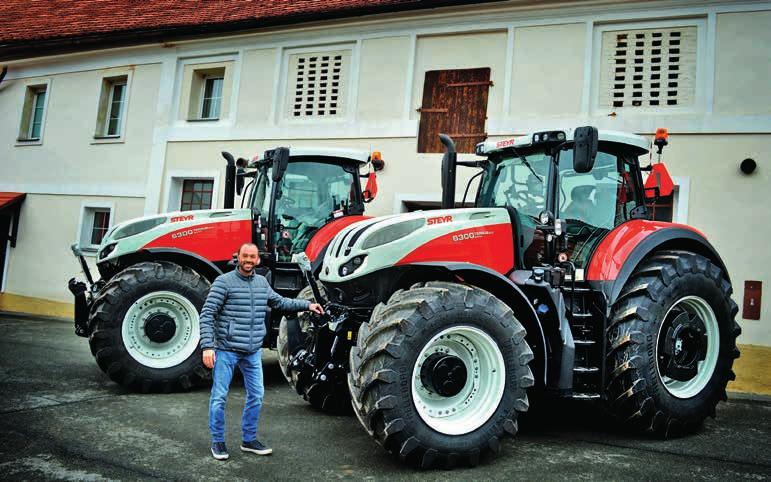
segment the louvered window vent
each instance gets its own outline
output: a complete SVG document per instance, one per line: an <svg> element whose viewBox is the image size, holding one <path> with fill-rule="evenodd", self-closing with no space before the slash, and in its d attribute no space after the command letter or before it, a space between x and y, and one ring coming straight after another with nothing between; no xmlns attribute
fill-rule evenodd
<svg viewBox="0 0 771 482"><path fill-rule="evenodd" d="M649 29L604 32L602 40L602 73L599 102L601 107L616 108L628 107L635 108L645 107L650 108L685 107L694 105L696 65L697 27L675 28Z"/></svg>
<svg viewBox="0 0 771 482"><path fill-rule="evenodd" d="M288 112L290 118L329 117L342 117L345 113L345 96L347 88L347 80L350 61L350 50L290 55L289 64L289 83L287 87L289 106Z"/></svg>

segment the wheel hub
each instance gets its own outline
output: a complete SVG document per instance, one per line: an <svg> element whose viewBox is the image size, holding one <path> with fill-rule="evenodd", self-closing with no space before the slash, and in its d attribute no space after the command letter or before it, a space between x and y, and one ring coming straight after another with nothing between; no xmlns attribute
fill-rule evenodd
<svg viewBox="0 0 771 482"><path fill-rule="evenodd" d="M147 336L150 340L156 343L164 343L172 339L176 332L176 324L173 318L164 313L157 313L150 316L145 323L144 329Z"/></svg>
<svg viewBox="0 0 771 482"><path fill-rule="evenodd" d="M446 397L451 397L458 394L463 389L466 384L467 378L467 370L465 364L459 357L442 353L435 353L427 358L421 369L420 377L422 382L425 387L434 392Z"/></svg>
<svg viewBox="0 0 771 482"><path fill-rule="evenodd" d="M662 374L674 380L687 381L695 377L698 371L698 363L706 359L707 351L707 337L705 324L697 314L688 312L684 310L678 310L666 329L665 335L659 339L659 366Z"/></svg>

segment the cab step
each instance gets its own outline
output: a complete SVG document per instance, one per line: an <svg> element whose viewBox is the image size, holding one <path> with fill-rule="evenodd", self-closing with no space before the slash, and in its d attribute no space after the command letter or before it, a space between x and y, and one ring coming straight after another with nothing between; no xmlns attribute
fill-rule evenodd
<svg viewBox="0 0 771 482"><path fill-rule="evenodd" d="M589 346L597 344L594 340L576 339L575 338L574 343L577 346Z"/></svg>
<svg viewBox="0 0 771 482"><path fill-rule="evenodd" d="M579 366L572 368L575 373L587 374L594 373L598 373L600 368L596 367L590 367Z"/></svg>
<svg viewBox="0 0 771 482"><path fill-rule="evenodd" d="M573 393L572 398L578 400L594 400L599 399L601 398L600 394L594 393Z"/></svg>

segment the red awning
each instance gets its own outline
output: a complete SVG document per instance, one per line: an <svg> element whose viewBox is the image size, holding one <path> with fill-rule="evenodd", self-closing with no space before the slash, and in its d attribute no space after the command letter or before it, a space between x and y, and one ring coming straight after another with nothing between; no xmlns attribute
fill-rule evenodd
<svg viewBox="0 0 771 482"><path fill-rule="evenodd" d="M22 202L26 198L26 193L8 192L0 192L0 212Z"/></svg>
<svg viewBox="0 0 771 482"><path fill-rule="evenodd" d="M11 232L7 239L9 239L11 247L15 247L18 233L19 220L21 205L26 196L26 193L8 192L0 192L0 216L9 215L12 217Z"/></svg>

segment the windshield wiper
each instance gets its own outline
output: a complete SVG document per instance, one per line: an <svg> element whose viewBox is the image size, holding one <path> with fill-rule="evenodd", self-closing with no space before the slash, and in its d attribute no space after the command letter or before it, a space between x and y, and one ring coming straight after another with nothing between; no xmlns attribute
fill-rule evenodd
<svg viewBox="0 0 771 482"><path fill-rule="evenodd" d="M522 162L539 181L543 184L543 180L542 179L534 170L529 163L525 157L520 154L514 149L512 147L512 153L518 158L522 161Z"/></svg>

